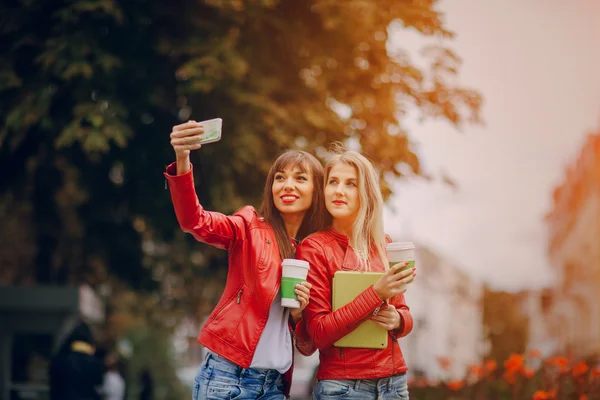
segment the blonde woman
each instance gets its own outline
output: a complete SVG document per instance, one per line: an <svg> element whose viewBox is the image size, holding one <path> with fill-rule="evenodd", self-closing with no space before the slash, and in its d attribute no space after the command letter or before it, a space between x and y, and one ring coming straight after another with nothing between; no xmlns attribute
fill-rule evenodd
<svg viewBox="0 0 600 400"><path fill-rule="evenodd" d="M384 232L382 215L383 203L377 174L373 166L364 156L352 151L339 151L326 165L324 196L326 206L330 219L330 228L306 237L298 248L297 257L310 262L308 282L312 284L311 301L303 312L306 331L313 344L320 351L320 363L317 373L317 383L313 392L313 399L409 399L406 375L407 369L397 339L408 334L412 328L412 318L403 296L404 286L415 278L414 268L399 272L408 263L401 263L389 268L385 249L387 240ZM331 297L331 284L335 271L342 270L386 271L379 280L360 294L349 304L332 312ZM369 318L389 331L388 344L385 349L339 348L332 346L335 342L349 333L363 321Z"/></svg>

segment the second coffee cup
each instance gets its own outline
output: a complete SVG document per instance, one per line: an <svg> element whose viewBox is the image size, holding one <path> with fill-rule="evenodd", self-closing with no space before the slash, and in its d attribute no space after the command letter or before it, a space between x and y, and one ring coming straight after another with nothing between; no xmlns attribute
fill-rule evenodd
<svg viewBox="0 0 600 400"><path fill-rule="evenodd" d="M408 265L400 270L401 271L409 268L413 268L415 264L415 245L411 242L394 242L389 244L388 244L386 249L389 263L390 268L391 267L399 263L406 262L408 261Z"/></svg>

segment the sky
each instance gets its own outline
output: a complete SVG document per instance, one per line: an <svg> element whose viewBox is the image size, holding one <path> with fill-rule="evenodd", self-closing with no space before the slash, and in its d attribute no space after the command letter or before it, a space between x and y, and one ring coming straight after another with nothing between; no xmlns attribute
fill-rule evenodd
<svg viewBox="0 0 600 400"><path fill-rule="evenodd" d="M513 291L539 288L552 284L552 272L547 255L547 231L543 218L552 208L552 190L563 181L565 167L575 159L589 133L600 132L600 0L508 0L489 2L469 0L442 0L437 8L443 12L447 27L456 33L456 37L447 43L462 59L458 83L476 89L484 96L482 114L485 124L464 126L460 131L441 121L418 122L414 118L407 123L414 148L426 172L438 175L445 170L459 185L457 191L442 183L428 182L420 178L408 178L395 183L395 192L385 212L386 230L394 240L410 238L420 245L429 247L477 280L489 284L493 289ZM391 29L390 47L406 49L417 64L423 62L418 50L430 42L412 31Z"/></svg>

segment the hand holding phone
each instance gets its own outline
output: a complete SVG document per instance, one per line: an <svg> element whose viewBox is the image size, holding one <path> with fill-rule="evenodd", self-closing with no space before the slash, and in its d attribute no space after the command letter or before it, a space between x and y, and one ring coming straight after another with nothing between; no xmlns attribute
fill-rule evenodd
<svg viewBox="0 0 600 400"><path fill-rule="evenodd" d="M202 139L193 144L201 145L215 142L221 140L222 126L222 118L215 118L208 120L202 121L198 123L202 126L203 130Z"/></svg>
<svg viewBox="0 0 600 400"><path fill-rule="evenodd" d="M191 120L185 123L174 126L170 135L171 140L171 144L176 152L177 158L187 158L190 151L199 149L201 145L214 142L220 140L221 136L221 131L222 121L219 117L215 119L199 122Z"/></svg>

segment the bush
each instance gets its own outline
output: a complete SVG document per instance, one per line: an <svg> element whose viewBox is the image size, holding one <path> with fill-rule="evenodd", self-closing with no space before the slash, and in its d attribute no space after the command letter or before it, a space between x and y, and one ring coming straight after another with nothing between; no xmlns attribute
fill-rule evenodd
<svg viewBox="0 0 600 400"><path fill-rule="evenodd" d="M465 399L478 399L519 400L523 399L544 400L574 399L581 400L600 399L600 367L588 360L576 360L563 356L554 356L543 360L537 350L532 350L524 354L512 354L504 363L503 368L499 368L494 360L488 360L478 365L470 366L468 372L463 380L446 380L439 382L429 382L424 379L412 380L409 384L411 397L421 400L448 399L454 400ZM449 361L445 358L439 362L444 366L448 366Z"/></svg>
<svg viewBox="0 0 600 400"><path fill-rule="evenodd" d="M191 391L182 384L176 374L176 367L169 333L158 328L143 327L139 326L131 330L126 336L131 342L133 346L133 351L128 363L127 373L128 391L128 400L138 399L140 389L140 373L145 369L149 370L152 376L154 385L154 400L177 400L186 399L191 396Z"/></svg>

